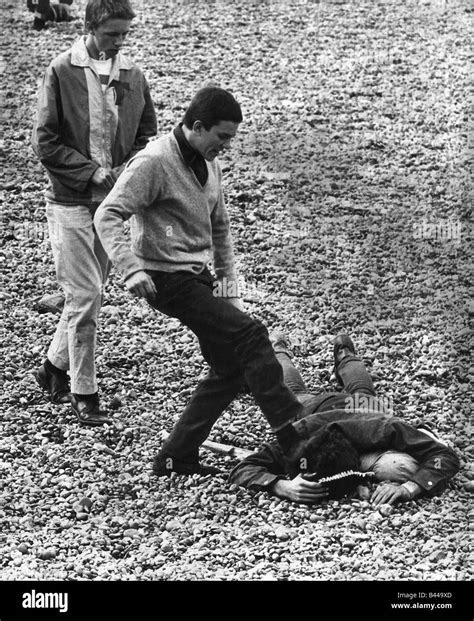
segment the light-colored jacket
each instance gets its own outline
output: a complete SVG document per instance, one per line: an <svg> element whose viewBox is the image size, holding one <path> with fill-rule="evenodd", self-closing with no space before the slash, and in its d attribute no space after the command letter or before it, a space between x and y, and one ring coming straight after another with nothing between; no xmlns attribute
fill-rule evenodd
<svg viewBox="0 0 474 621"><path fill-rule="evenodd" d="M99 77L92 65L83 37L74 43L72 47L52 61L45 74L39 93L37 116L33 131L32 142L34 150L47 170L51 184L46 193L47 198L59 203L75 205L79 204L98 205L107 193L91 183L91 178L99 166L113 169L118 176L127 161L147 144L148 140L155 135L157 130L156 117L147 82L141 70L130 60L120 53L113 59L111 72L106 91L102 91Z"/></svg>

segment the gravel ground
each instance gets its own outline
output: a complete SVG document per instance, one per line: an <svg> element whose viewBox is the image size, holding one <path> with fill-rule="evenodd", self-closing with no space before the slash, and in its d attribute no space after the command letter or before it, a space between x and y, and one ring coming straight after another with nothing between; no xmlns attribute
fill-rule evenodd
<svg viewBox="0 0 474 621"><path fill-rule="evenodd" d="M29 147L37 81L48 61L77 37L82 24L54 25L39 34L31 31L28 13L12 2L2 35L5 85L3 153L7 162L2 180L5 271L3 290L4 391L0 403L0 579L143 580L469 580L473 564L468 560L473 466L469 432L470 384L474 374L469 357L471 307L468 302L468 202L473 143L468 131L469 6L467 1L349 2L257 2L177 3L142 0L127 51L147 70L162 133L173 127L196 88L211 81L232 89L243 106L245 120L231 153L223 160L225 186L248 312L288 334L299 366L312 389L330 388L331 340L338 331L349 330L374 377L379 393L394 401L395 412L412 423L428 420L457 451L463 468L442 497L376 510L365 500L335 501L308 508L227 485L225 476L158 479L151 475L151 462L161 443L159 431L171 429L205 367L192 333L129 296L115 273L111 276L99 330L98 367L103 399L115 419L110 428L81 429L67 408L48 404L35 386L31 372L41 363L58 317L33 311L34 299L56 288L44 213L45 174ZM214 428L211 439L250 449L271 438L264 417L248 395L230 406ZM228 472L235 461L203 451L204 458Z"/></svg>

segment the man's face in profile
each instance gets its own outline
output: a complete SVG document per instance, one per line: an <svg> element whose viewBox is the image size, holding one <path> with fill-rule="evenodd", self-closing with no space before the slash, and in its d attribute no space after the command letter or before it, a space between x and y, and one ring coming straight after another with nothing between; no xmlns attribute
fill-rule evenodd
<svg viewBox="0 0 474 621"><path fill-rule="evenodd" d="M196 121L193 126L193 147L208 161L212 161L225 149L230 148L230 142L235 136L240 124L232 121L221 121L217 124L212 126L207 131L200 121Z"/></svg>

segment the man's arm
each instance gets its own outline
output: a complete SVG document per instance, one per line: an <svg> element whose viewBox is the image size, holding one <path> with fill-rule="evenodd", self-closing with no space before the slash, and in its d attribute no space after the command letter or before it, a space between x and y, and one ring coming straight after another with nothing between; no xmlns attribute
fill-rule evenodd
<svg viewBox="0 0 474 621"><path fill-rule="evenodd" d="M58 107L60 106L60 94L59 81L54 67L50 66L46 71L39 93L38 100L37 116L32 138L32 146L45 168L65 186L79 192L84 192L96 172L100 169L99 165L89 159L72 147L65 145L62 139L62 133ZM95 180L102 182L99 172Z"/></svg>
<svg viewBox="0 0 474 621"><path fill-rule="evenodd" d="M250 455L239 463L231 472L228 481L255 491L265 491L276 496L300 503L314 503L327 498L327 489L317 483L305 480L300 474L291 480L286 479L285 472L285 461L279 448L272 444L265 444L261 450Z"/></svg>
<svg viewBox="0 0 474 621"><path fill-rule="evenodd" d="M390 449L408 453L418 461L420 465L419 469L410 479L418 488L412 487L414 493L419 493L418 487L423 492L431 496L441 494L447 486L448 482L458 471L460 466L458 458L453 450L419 430L399 419L372 418L364 420L358 419L333 422L328 425L341 431L360 453L377 450L386 450ZM400 493L405 494L403 489Z"/></svg>
<svg viewBox="0 0 474 621"><path fill-rule="evenodd" d="M260 450L253 453L241 461L234 467L229 476L229 482L248 488L254 491L268 491L271 486L279 479L285 477L285 468L283 455L277 446L272 444L264 444Z"/></svg>
<svg viewBox="0 0 474 621"><path fill-rule="evenodd" d="M109 257L114 265L122 274L126 282L126 286L137 295L146 297L156 292L153 282L149 276L144 272L138 259L132 251L123 231L123 223L133 215L141 213L152 204L159 194L160 190L161 166L158 159L145 151L140 152L134 159L130 161L112 190L100 205L94 217L94 224L98 235Z"/></svg>

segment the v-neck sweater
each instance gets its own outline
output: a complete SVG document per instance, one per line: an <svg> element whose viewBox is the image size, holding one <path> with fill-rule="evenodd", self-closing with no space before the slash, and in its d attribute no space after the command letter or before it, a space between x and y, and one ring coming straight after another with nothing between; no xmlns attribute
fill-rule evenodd
<svg viewBox="0 0 474 621"><path fill-rule="evenodd" d="M207 182L202 187L191 167L186 164L174 134L170 133L152 142L129 162L112 190L101 204L95 215L94 221L96 229L104 247L112 261L126 279L134 273L145 269L168 272L187 271L199 274L212 262L218 280L237 281L228 212L225 206L221 185L222 175L218 161L206 162L208 173ZM127 240L123 230L123 222L131 218L131 246Z"/></svg>

